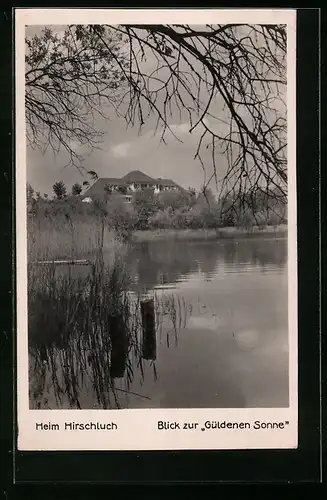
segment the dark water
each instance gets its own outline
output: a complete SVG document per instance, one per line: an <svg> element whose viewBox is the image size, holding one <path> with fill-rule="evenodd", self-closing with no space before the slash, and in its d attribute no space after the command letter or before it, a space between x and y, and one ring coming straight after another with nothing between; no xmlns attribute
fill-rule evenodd
<svg viewBox="0 0 327 500"><path fill-rule="evenodd" d="M253 237L212 241L155 241L131 246L127 258L127 266L132 279L131 292L144 292L155 298L156 303L167 304L167 314L163 316L156 333L155 360L144 360L141 369L135 361L133 377L127 388L125 378L115 379L115 386L119 392L119 406L123 408L200 408L283 407L288 406L288 344L287 269L287 238ZM79 400L82 408L100 407L91 386L80 391ZM56 407L50 391L47 396L51 407Z"/></svg>
<svg viewBox="0 0 327 500"><path fill-rule="evenodd" d="M154 381L150 366L142 384L136 376L130 390L146 395L150 400L129 396L126 405L133 407L188 407L279 407L288 406L288 334L287 301L287 239L261 238L196 242L182 241L160 241L140 244L131 249L128 258L128 263L134 278L134 289L151 290L155 287L156 296L171 294L184 300L186 305L187 319L186 325L178 329L177 345L173 338L169 343L166 334L172 330L171 319L167 319L161 334L157 334L157 352L156 367L158 378Z"/></svg>

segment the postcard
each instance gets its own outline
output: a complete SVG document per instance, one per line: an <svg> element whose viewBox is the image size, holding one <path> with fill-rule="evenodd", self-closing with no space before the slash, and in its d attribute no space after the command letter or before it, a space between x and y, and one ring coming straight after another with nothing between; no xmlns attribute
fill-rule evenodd
<svg viewBox="0 0 327 500"><path fill-rule="evenodd" d="M283 9L165 9L15 9L15 16L17 328L18 450L198 450L285 449L298 448L297 340L296 57L296 10Z"/></svg>

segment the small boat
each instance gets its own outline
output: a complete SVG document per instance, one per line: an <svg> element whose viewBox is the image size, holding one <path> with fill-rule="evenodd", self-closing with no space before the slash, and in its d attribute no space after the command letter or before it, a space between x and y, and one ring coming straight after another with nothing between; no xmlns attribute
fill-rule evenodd
<svg viewBox="0 0 327 500"><path fill-rule="evenodd" d="M153 287L155 291L156 290L163 290L176 289L176 285L172 285L166 284L168 285L162 284L164 285L156 285Z"/></svg>
<svg viewBox="0 0 327 500"><path fill-rule="evenodd" d="M88 265L92 263L88 260L49 260L47 261L40 261L32 262L32 264L45 265L55 264L56 265Z"/></svg>

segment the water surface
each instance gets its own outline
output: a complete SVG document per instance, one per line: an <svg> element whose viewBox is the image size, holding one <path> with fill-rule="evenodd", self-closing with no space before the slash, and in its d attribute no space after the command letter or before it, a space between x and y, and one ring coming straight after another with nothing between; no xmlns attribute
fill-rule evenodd
<svg viewBox="0 0 327 500"><path fill-rule="evenodd" d="M123 378L114 378L117 393L112 407L127 408L208 408L283 407L288 406L288 322L287 291L287 238L257 236L206 241L161 240L130 245L126 265L131 278L130 297L145 294L155 299L157 325L155 354L152 359L143 360L133 359L129 378L126 370ZM92 380L92 374L88 373L79 381L79 404L82 409L101 408ZM44 374L47 368L42 366L42 377L47 377L48 383L47 404L49 408L67 407L67 401L59 404L51 392L53 373ZM71 357L78 366L78 354Z"/></svg>
<svg viewBox="0 0 327 500"><path fill-rule="evenodd" d="M135 290L155 291L156 295L172 294L185 300L187 312L187 324L178 329L177 343L171 334L172 326L168 317L157 339L156 380L152 376L151 366L146 370L144 381L136 376L130 390L146 395L150 399L128 396L125 404L129 407L178 408L207 407L288 407L288 336L287 303L287 239L281 238L252 237L248 238L213 241L156 241L134 245L128 254L128 265L133 277Z"/></svg>

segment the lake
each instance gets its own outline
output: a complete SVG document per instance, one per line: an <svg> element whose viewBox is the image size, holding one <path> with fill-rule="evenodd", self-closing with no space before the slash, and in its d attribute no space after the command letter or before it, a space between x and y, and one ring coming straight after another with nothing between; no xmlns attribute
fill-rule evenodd
<svg viewBox="0 0 327 500"><path fill-rule="evenodd" d="M144 380L136 376L130 388L134 392L144 394L148 399L129 395L125 402L126 407L169 408L215 407L220 408L259 407L288 407L288 323L287 290L287 239L262 236L214 241L155 241L134 245L130 250L127 261L134 283L134 289L146 292L154 290L156 295L172 295L182 298L187 319L186 324L179 325L178 332L173 331L171 318L167 318L157 338L156 372L158 378L153 377L151 366L145 366Z"/></svg>
<svg viewBox="0 0 327 500"><path fill-rule="evenodd" d="M126 370L123 378L113 379L117 390L116 408L211 408L287 407L289 402L288 371L287 237L258 236L202 241L164 240L130 244L126 264L131 280L129 295L148 294L161 308L161 313L156 315L156 346L154 355L141 363L134 358L132 374L127 385ZM81 408L101 408L91 382L85 382L83 377L80 387L79 402ZM48 384L47 403L50 408L68 407L66 402L59 406L51 390L52 375L48 373Z"/></svg>

